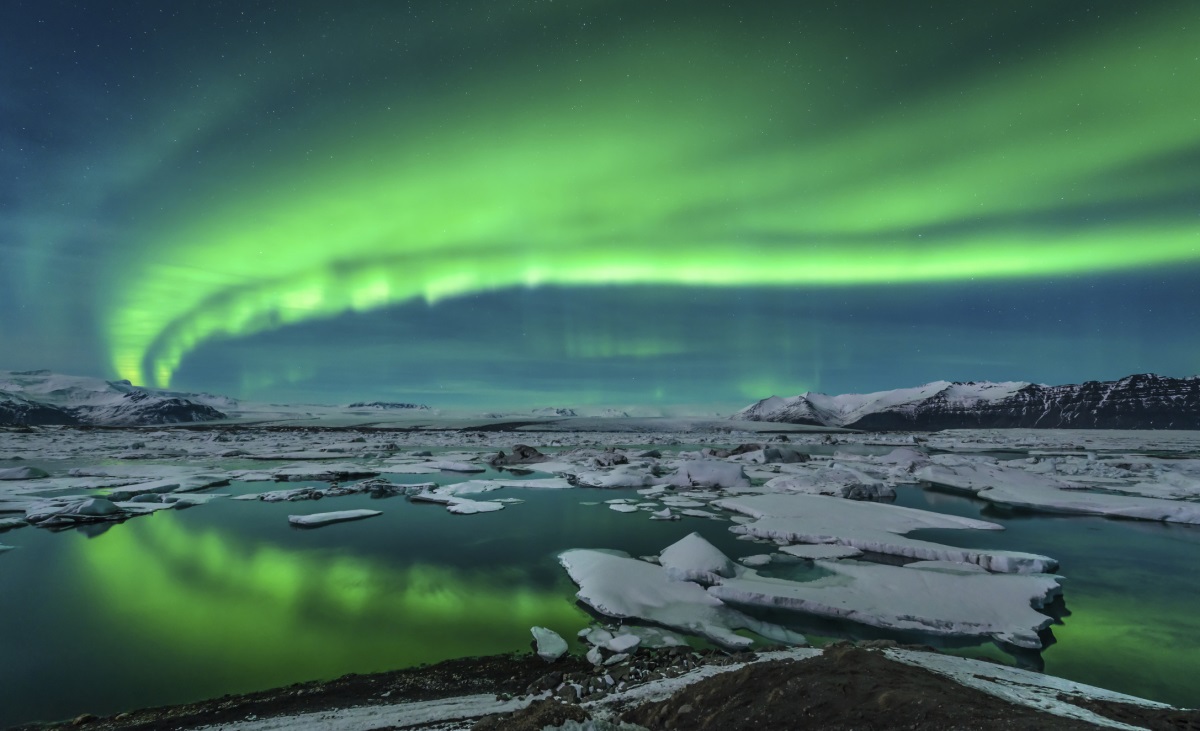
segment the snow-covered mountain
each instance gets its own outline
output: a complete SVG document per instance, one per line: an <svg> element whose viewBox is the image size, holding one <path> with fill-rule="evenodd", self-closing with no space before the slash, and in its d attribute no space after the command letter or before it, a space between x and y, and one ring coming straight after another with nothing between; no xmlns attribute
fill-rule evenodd
<svg viewBox="0 0 1200 731"><path fill-rule="evenodd" d="M1117 429L1200 429L1200 376L1175 378L1142 373L1110 382L1091 381L1076 385L1049 386L1022 382L935 382L913 388L862 394L829 395L811 392L788 398L771 396L741 410L732 418L872 430L931 430L955 428L1094 428Z"/></svg>
<svg viewBox="0 0 1200 731"><path fill-rule="evenodd" d="M375 401L371 402L359 402L351 403L346 406L347 409L399 410L413 410L428 411L432 409L428 405L404 402L390 402Z"/></svg>
<svg viewBox="0 0 1200 731"><path fill-rule="evenodd" d="M217 409L235 406L236 400L208 394L190 394L134 387L127 381L107 381L100 379L55 374L48 371L0 371L0 424L48 425L53 424L111 426L132 426L195 422L226 418L226 414Z"/></svg>

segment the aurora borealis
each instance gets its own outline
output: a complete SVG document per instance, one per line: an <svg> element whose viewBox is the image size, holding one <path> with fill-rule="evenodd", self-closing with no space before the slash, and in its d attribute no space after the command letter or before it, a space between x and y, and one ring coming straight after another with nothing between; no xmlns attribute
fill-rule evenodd
<svg viewBox="0 0 1200 731"><path fill-rule="evenodd" d="M393 398L445 406L635 404L736 406L777 392L879 390L944 378L1075 382L1145 371L1184 376L1200 371L1200 347L1191 335L1200 308L1200 6L1175 2L794 3L542 2L361 2L344 9L313 2L66 3L15 1L0 7L0 335L6 368L45 368L253 398L338 400Z"/></svg>

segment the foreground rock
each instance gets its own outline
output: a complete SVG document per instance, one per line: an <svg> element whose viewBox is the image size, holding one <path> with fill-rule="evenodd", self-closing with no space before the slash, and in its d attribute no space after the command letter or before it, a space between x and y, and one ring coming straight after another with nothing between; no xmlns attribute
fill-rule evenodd
<svg viewBox="0 0 1200 731"><path fill-rule="evenodd" d="M536 655L471 658L387 673L357 675L191 704L129 712L110 717L35 727L50 730L82 728L109 731L156 728L256 731L285 728L335 728L351 731L396 727L426 731L524 731L558 727L568 721L593 723L597 729L677 728L710 731L763 731L767 729L1040 729L1066 731L1106 728L1176 731L1200 727L1200 714L992 663L904 649L871 650L843 645L826 649L731 655L678 648L641 652L620 668L592 668L571 656L560 659L552 673ZM586 697L569 698L577 687L586 690Z"/></svg>

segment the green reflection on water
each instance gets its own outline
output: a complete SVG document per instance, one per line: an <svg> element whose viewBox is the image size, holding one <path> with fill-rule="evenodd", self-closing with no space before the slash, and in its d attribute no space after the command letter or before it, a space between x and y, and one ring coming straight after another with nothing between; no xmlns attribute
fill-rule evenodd
<svg viewBox="0 0 1200 731"><path fill-rule="evenodd" d="M1032 551L1059 558L1066 606L1071 614L1051 628L1057 641L1043 652L1046 673L1179 706L1200 707L1200 615L1200 587L1194 579L1195 558L1200 554L1200 531L1198 527L1082 516L1058 516L993 510L978 500L936 492L905 489L899 503L998 522L1006 526L1004 532L916 531L911 536L960 546ZM987 654L979 648L955 654Z"/></svg>
<svg viewBox="0 0 1200 731"><path fill-rule="evenodd" d="M341 551L288 549L245 541L218 529L185 527L175 514L164 512L128 523L96 540L75 543L97 599L95 608L137 631L140 642L152 642L171 651L180 661L213 667L227 685L247 688L311 678L402 667L454 657L507 652L529 647L531 625L546 625L570 638L588 619L572 602L568 589L535 589L518 568L508 568L495 572L474 572L426 563L388 565Z"/></svg>

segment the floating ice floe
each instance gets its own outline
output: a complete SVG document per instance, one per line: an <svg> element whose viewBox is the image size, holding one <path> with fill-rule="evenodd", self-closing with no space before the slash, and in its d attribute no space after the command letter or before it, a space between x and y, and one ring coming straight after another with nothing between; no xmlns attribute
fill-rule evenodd
<svg viewBox="0 0 1200 731"><path fill-rule="evenodd" d="M712 520L722 521L726 520L725 516L720 515L720 514L698 509L687 508L679 511L681 515L693 517L704 518Z"/></svg>
<svg viewBox="0 0 1200 731"><path fill-rule="evenodd" d="M446 510L452 514L465 515L494 512L501 510L505 507L503 503L491 501L476 501L465 499L456 499L454 502L447 504Z"/></svg>
<svg viewBox="0 0 1200 731"><path fill-rule="evenodd" d="M18 528L27 525L27 521L23 518L0 518L0 531L3 531ZM0 507L4 507L1 504Z"/></svg>
<svg viewBox="0 0 1200 731"><path fill-rule="evenodd" d="M559 477L523 480L468 480L439 488L439 492L459 495L484 493L504 488L543 489L565 489L573 487L565 478Z"/></svg>
<svg viewBox="0 0 1200 731"><path fill-rule="evenodd" d="M651 520L664 521L670 521L681 520L680 516L672 512L670 508L664 508L663 510L651 513L650 518Z"/></svg>
<svg viewBox="0 0 1200 731"><path fill-rule="evenodd" d="M43 479L49 477L49 473L39 468L27 466L8 468L0 469L0 480L5 481L30 480Z"/></svg>
<svg viewBox="0 0 1200 731"><path fill-rule="evenodd" d="M755 518L753 522L730 527L734 533L790 543L833 544L852 546L861 550L924 560L945 560L979 564L990 571L1024 573L1043 573L1057 569L1057 561L1045 556L1013 551L961 548L909 538L905 534L917 529L932 528L1002 530L1002 526L984 521L880 503L853 501L830 497L795 494L778 494L718 499L713 505Z"/></svg>
<svg viewBox="0 0 1200 731"><path fill-rule="evenodd" d="M328 497L337 497L356 494L369 494L373 497L387 497L404 494L414 494L437 488L437 483L396 484L377 479L371 479L345 485L334 485L326 488L309 487L244 494L233 499L240 500L258 500L264 502L293 502L307 500L316 500Z"/></svg>
<svg viewBox="0 0 1200 731"><path fill-rule="evenodd" d="M638 512L639 509L634 505L626 503L614 503L608 505L609 509L617 512L628 513Z"/></svg>
<svg viewBox="0 0 1200 731"><path fill-rule="evenodd" d="M1200 503L1084 491L1081 486L1018 469L982 463L960 464L951 465L936 464L922 468L914 474L917 478L930 484L971 493L984 500L1001 505L1037 511L1195 524L1200 524Z"/></svg>
<svg viewBox="0 0 1200 731"><path fill-rule="evenodd" d="M409 500L416 502L427 502L440 504L445 506L448 512L460 515L469 515L499 511L505 507L504 503L496 501L476 501L436 491L427 491L410 495Z"/></svg>
<svg viewBox="0 0 1200 731"><path fill-rule="evenodd" d="M917 631L933 635L989 638L1024 648L1041 649L1044 644L1037 633L1054 622L1052 618L1035 610L1061 594L1060 577L1046 574L997 574L967 570L947 571L943 565L931 566L912 565L903 567L854 561L821 561L817 564L833 574L803 583L761 576L752 570L709 588L709 593L727 603L786 609L814 615L848 620L891 630Z"/></svg>
<svg viewBox="0 0 1200 731"><path fill-rule="evenodd" d="M470 473L485 472L487 468L482 465L462 462L442 460L429 462L424 465L445 472Z"/></svg>
<svg viewBox="0 0 1200 731"><path fill-rule="evenodd" d="M338 511L305 515L289 515L288 519L290 524L306 527L317 527L335 523L358 520L381 515L382 511L360 509L354 510Z"/></svg>
<svg viewBox="0 0 1200 731"><path fill-rule="evenodd" d="M665 480L654 475L652 470L643 466L635 465L620 465L613 468L580 472L574 475L574 479L577 485L585 487L602 488L640 488L663 483Z"/></svg>
<svg viewBox="0 0 1200 731"><path fill-rule="evenodd" d="M270 471L271 478L277 481L339 481L360 478L368 478L377 476L380 471L352 463L338 463L334 464L307 464L291 465Z"/></svg>
<svg viewBox="0 0 1200 731"><path fill-rule="evenodd" d="M630 557L623 553L574 548L559 555L559 561L579 588L575 597L600 613L617 618L640 619L707 638L725 647L740 648L750 646L753 641L732 631L743 627L770 639L796 644L804 643L804 636L750 617L724 604L695 583L670 579L665 568Z"/></svg>
<svg viewBox="0 0 1200 731"><path fill-rule="evenodd" d="M568 652L568 646L565 640L557 633L547 628L537 626L530 628L536 644L536 652L544 661L553 662Z"/></svg>
<svg viewBox="0 0 1200 731"><path fill-rule="evenodd" d="M38 502L26 510L25 520L34 525L50 528L67 527L79 524L123 520L130 516L130 511L104 498L89 498L85 497L66 501L52 499Z"/></svg>

